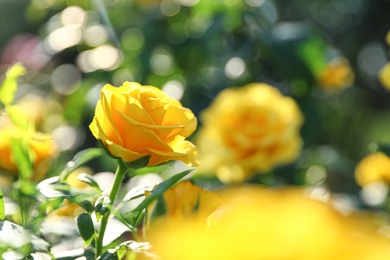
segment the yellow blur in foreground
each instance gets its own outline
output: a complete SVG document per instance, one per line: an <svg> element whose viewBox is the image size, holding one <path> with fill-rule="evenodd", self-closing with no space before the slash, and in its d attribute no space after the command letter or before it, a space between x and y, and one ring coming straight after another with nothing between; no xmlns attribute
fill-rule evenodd
<svg viewBox="0 0 390 260"><path fill-rule="evenodd" d="M355 171L355 178L357 183L362 187L370 184L376 182L381 182L390 183L390 158L386 155L380 152L376 152L366 156L357 164Z"/></svg>
<svg viewBox="0 0 390 260"><path fill-rule="evenodd" d="M189 215L186 219L181 218L177 219L169 217L160 218L153 223L147 233L147 239L152 245L152 252L160 256L162 260L231 260L241 259L252 260L256 259L279 260L329 260L333 259L354 260L381 260L390 259L390 240L376 232L379 227L371 216L359 215L351 215L347 216L335 210L331 205L305 197L303 190L291 189L273 190L252 186L244 186L227 190L218 193L223 202L207 218L200 215ZM140 254L141 259L148 259L146 255Z"/></svg>
<svg viewBox="0 0 390 260"><path fill-rule="evenodd" d="M185 139L195 131L197 124L197 120L191 110L183 107L180 102L167 96L164 92L157 88L152 86L143 86L134 82L126 82L118 88L108 84L102 88L100 99L96 106L95 115L90 125L90 129L93 135L103 143L112 156L119 158L126 162L130 162L151 155L148 166L152 166L172 160L180 160L195 167L198 163L196 157L197 153L194 145Z"/></svg>
<svg viewBox="0 0 390 260"><path fill-rule="evenodd" d="M266 172L279 165L292 162L297 158L300 152L302 140L299 133L303 120L303 116L296 102L291 98L282 95L277 88L261 83L254 83L238 88L229 88L222 91L213 102L201 115L203 126L200 130L196 144L199 150L200 162L199 172L215 173L220 180L227 183L244 181L257 172Z"/></svg>

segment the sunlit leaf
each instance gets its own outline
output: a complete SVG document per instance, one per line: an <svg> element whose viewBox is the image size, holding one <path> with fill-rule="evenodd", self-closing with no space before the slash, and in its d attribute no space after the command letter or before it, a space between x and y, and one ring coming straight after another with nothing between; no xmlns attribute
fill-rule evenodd
<svg viewBox="0 0 390 260"><path fill-rule="evenodd" d="M84 173L82 173L77 176L79 180L88 184L93 188L96 190L101 192L101 190L98 183L96 181L91 175Z"/></svg>
<svg viewBox="0 0 390 260"><path fill-rule="evenodd" d="M126 241L124 242L112 249L110 249L99 257L98 256L98 260L115 260L122 259L126 254L127 249L128 249L136 253L138 253L146 251L150 249L151 248L150 243L146 242L138 242L131 240L130 241ZM154 259L156 258L152 258L150 259Z"/></svg>
<svg viewBox="0 0 390 260"><path fill-rule="evenodd" d="M67 183L63 181L57 176L42 180L37 186L38 190L45 196L48 198L55 198L69 196L71 187Z"/></svg>
<svg viewBox="0 0 390 260"><path fill-rule="evenodd" d="M126 194L122 200L122 202L130 201L131 200L141 197L145 195L145 191L152 191L154 187L147 185L143 186L137 186L133 188L128 192Z"/></svg>
<svg viewBox="0 0 390 260"><path fill-rule="evenodd" d="M194 170L190 169L174 175L168 179L159 184L150 194L150 195L143 200L139 205L126 215L131 216L135 214L139 214L145 209L155 200L160 196L162 196L163 193L170 188L175 184L181 179Z"/></svg>
<svg viewBox="0 0 390 260"><path fill-rule="evenodd" d="M6 77L2 84L0 88L0 101L6 106L10 105L13 102L15 93L17 90L18 86L17 79L21 76L25 74L25 69L21 64L17 63L16 64L9 68L7 72L6 73Z"/></svg>
<svg viewBox="0 0 390 260"><path fill-rule="evenodd" d="M102 149L98 148L91 148L81 151L75 155L72 161L68 162L64 170L61 174L61 179L66 180L70 173L71 173L81 166L88 162L101 156L104 155L104 151Z"/></svg>
<svg viewBox="0 0 390 260"><path fill-rule="evenodd" d="M94 229L93 222L90 215L86 213L81 213L77 218L77 225L81 236L84 241L85 246L87 246L92 242L94 233Z"/></svg>

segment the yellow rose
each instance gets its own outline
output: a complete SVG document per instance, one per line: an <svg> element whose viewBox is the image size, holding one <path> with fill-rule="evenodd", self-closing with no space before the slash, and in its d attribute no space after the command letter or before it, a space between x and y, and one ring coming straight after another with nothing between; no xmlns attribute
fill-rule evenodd
<svg viewBox="0 0 390 260"><path fill-rule="evenodd" d="M163 218L152 224L147 237L152 246L151 251L157 254L161 259L209 260L220 259L228 260L232 259L257 259L278 260L282 259L297 260L327 260L332 259L355 260L384 260L390 258L389 239L377 232L383 225L374 224L374 216L369 215L347 216L337 211L329 204L311 199L305 196L303 190L286 189L280 190L270 190L257 187L244 186L227 190L219 194L224 202L202 222L189 217L181 221L167 221ZM141 255L141 259L147 259Z"/></svg>
<svg viewBox="0 0 390 260"><path fill-rule="evenodd" d="M32 176L32 180L37 181L41 180L43 176L44 176L51 161L57 154L56 146L53 138L49 135L41 133L28 131L11 123L0 126L0 169L14 175L18 175L18 167L13 157L11 146L12 140L22 140L26 142L30 153L30 157L33 167L34 172Z"/></svg>
<svg viewBox="0 0 390 260"><path fill-rule="evenodd" d="M90 129L93 135L103 143L112 156L120 158L125 162L130 162L150 155L148 166L157 165L172 160L180 160L190 165L195 166L198 164L196 158L196 149L194 145L185 139L191 135L196 129L197 121L191 110L183 107L179 101L169 97L158 88L151 86L143 86L134 82L125 82L121 87L115 87L108 84L103 87L101 91L101 96L96 106L95 115L90 125Z"/></svg>
<svg viewBox="0 0 390 260"><path fill-rule="evenodd" d="M199 172L215 172L218 178L224 182L240 182L246 180L256 172L266 172L276 166L294 161L299 154L302 142L299 133L303 121L303 117L296 103L292 98L284 96L275 88L266 84L258 83L253 83L240 88L231 88L223 90L215 99L211 105L200 115L204 125L200 130L197 140L201 164Z"/></svg>
<svg viewBox="0 0 390 260"><path fill-rule="evenodd" d="M383 182L390 183L390 158L384 154L379 152L378 152L365 156L358 164L355 169L355 178L357 183L362 187L375 182Z"/></svg>
<svg viewBox="0 0 390 260"><path fill-rule="evenodd" d="M331 91L338 90L348 87L352 85L354 80L354 74L350 66L348 61L344 58L336 58L329 63L320 73L317 78L319 83L321 87L325 90Z"/></svg>

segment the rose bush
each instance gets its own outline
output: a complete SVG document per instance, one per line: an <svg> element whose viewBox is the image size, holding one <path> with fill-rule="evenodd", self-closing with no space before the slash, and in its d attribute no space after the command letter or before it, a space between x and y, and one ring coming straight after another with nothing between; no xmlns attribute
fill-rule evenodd
<svg viewBox="0 0 390 260"><path fill-rule="evenodd" d="M157 165L172 160L180 160L190 165L194 166L198 164L196 158L196 149L194 145L185 139L191 135L195 130L197 125L197 120L193 113L188 109L183 107L180 102L168 96L158 88L151 86L143 86L134 82L125 82L121 87L115 87L109 84L105 85L102 89L100 99L96 106L95 115L92 122L89 127L93 135L100 140L112 156L120 158L125 162L131 162L144 157L150 156L148 166Z"/></svg>
<svg viewBox="0 0 390 260"><path fill-rule="evenodd" d="M303 117L295 101L291 98L284 96L275 88L269 85L260 83L255 83L239 88L227 88L218 95L208 109L203 112L201 116L203 127L198 134L197 145L199 150L201 165L198 172L215 172L222 182L238 182L246 180L256 172L266 172L279 165L291 162L297 158L301 149L300 127L303 121Z"/></svg>

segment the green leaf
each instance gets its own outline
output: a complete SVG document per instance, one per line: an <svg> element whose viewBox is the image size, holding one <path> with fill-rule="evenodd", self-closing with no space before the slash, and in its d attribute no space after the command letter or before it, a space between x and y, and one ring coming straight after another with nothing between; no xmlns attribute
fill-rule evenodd
<svg viewBox="0 0 390 260"><path fill-rule="evenodd" d="M111 203L110 198L107 196L102 196L96 200L94 207L95 207L95 212L97 221L99 221L103 216L109 212Z"/></svg>
<svg viewBox="0 0 390 260"><path fill-rule="evenodd" d="M93 207L90 201L86 200L83 200L77 203L77 204L87 211L88 213L92 213L93 211Z"/></svg>
<svg viewBox="0 0 390 260"><path fill-rule="evenodd" d="M20 76L25 74L25 69L21 64L17 63L16 64L9 68L7 72L6 73L6 77L2 84L0 88L0 101L6 106L10 105L13 102L15 93L17 91L18 85L17 80Z"/></svg>
<svg viewBox="0 0 390 260"><path fill-rule="evenodd" d="M92 242L94 233L94 229L93 222L90 215L86 213L81 213L77 218L77 225L81 236L84 241L85 246L87 246Z"/></svg>
<svg viewBox="0 0 390 260"><path fill-rule="evenodd" d="M149 250L151 246L148 242L138 242L131 240L124 242L112 249L110 249L104 253L100 256L99 256L97 260L118 260L123 258L126 254L127 249L128 249L134 252L138 253Z"/></svg>
<svg viewBox="0 0 390 260"><path fill-rule="evenodd" d="M99 185L94 178L90 175L85 173L82 173L77 176L79 180L86 183L96 190L96 191L100 192L103 190L101 190Z"/></svg>
<svg viewBox="0 0 390 260"><path fill-rule="evenodd" d="M1 188L0 189L0 220L4 220L5 218L5 210L4 201L3 194Z"/></svg>
<svg viewBox="0 0 390 260"><path fill-rule="evenodd" d="M11 149L13 158L16 163L17 166L19 171L20 177L24 179L29 179L31 176L33 172L33 166L31 160L30 153L30 149L27 142L25 140L21 139L12 139L11 142Z"/></svg>
<svg viewBox="0 0 390 260"><path fill-rule="evenodd" d="M150 193L148 197L145 198L137 207L130 211L127 215L131 216L135 214L139 215L143 210L147 208L150 204L160 196L162 196L163 193L170 188L175 184L181 179L194 170L190 169L174 175L168 179L162 182Z"/></svg>
<svg viewBox="0 0 390 260"><path fill-rule="evenodd" d="M104 151L102 149L98 148L90 148L85 150L81 151L75 155L72 161L68 162L65 168L61 174L61 178L62 180L66 180L70 173L71 173L81 166L88 162L101 156L104 155Z"/></svg>

